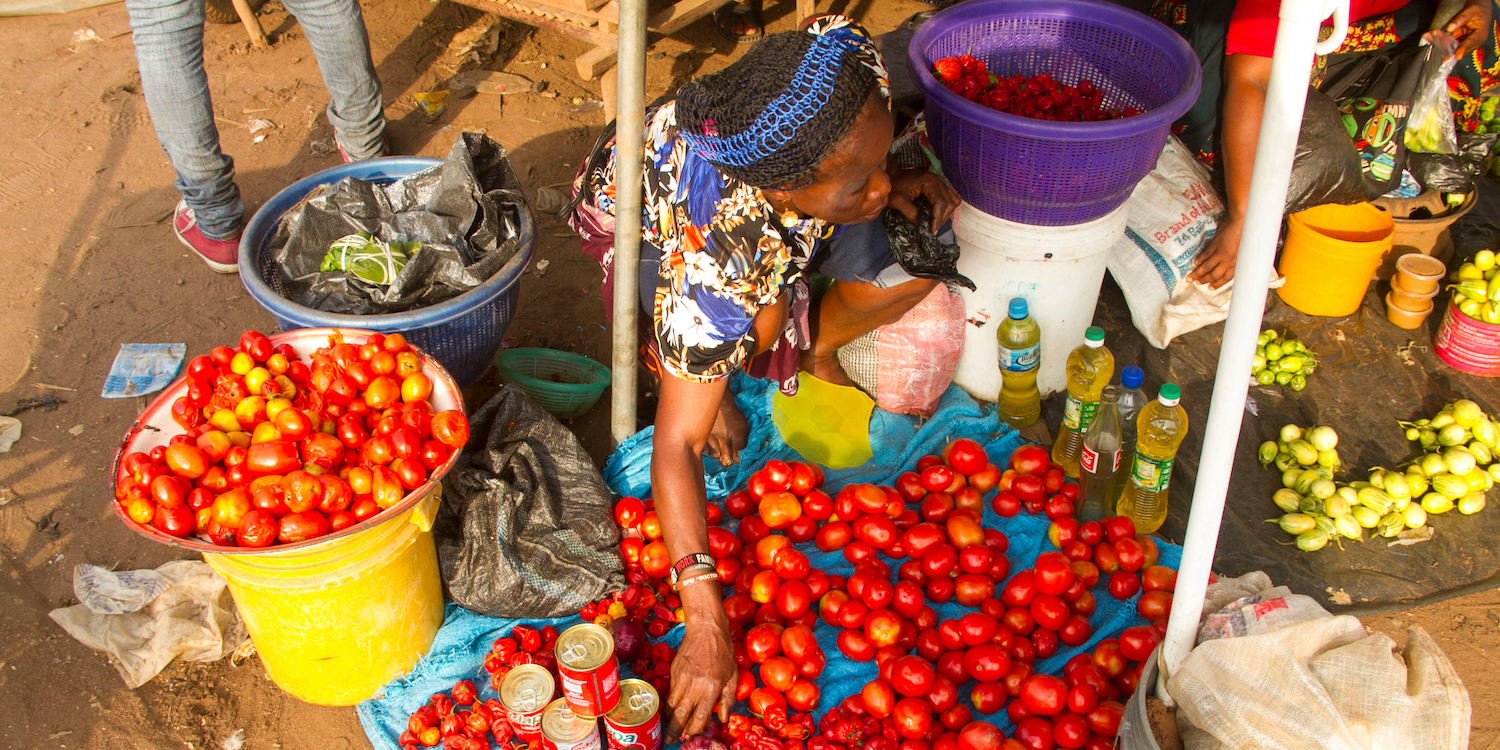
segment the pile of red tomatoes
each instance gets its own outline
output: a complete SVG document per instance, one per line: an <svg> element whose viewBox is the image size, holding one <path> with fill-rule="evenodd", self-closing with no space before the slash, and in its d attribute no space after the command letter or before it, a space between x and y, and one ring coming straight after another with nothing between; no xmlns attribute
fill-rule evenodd
<svg viewBox="0 0 1500 750"><path fill-rule="evenodd" d="M621 548L629 584L623 591L615 592L608 598L584 607L580 613L585 620L608 627L616 620L628 616L642 625L650 638L660 638L674 625L684 621L679 597L667 582L670 563L662 528L654 508L654 500L625 497L617 502L614 510L616 523L624 537ZM722 520L722 511L711 503L707 508L709 526L713 526Z"/></svg>
<svg viewBox="0 0 1500 750"><path fill-rule="evenodd" d="M1014 75L1002 78L990 72L983 61L968 54L943 58L934 63L933 74L951 91L965 98L998 111L1035 119L1070 122L1104 121L1139 115L1141 111L1133 107L1117 109L1103 107L1103 94L1090 79L1080 79L1076 86L1060 83L1047 73L1030 76Z"/></svg>
<svg viewBox="0 0 1500 750"><path fill-rule="evenodd" d="M407 493L420 487L469 440L469 423L461 411L432 412L432 378L424 372L424 359L399 335L371 334L362 345L349 344L337 333L305 363L290 345L275 346L260 332L246 331L235 348L221 346L188 362L186 394L172 402L171 415L184 432L147 452L129 453L120 463L114 493L128 519L174 537L204 536L219 546L260 547L306 541L348 528L400 502Z"/></svg>
<svg viewBox="0 0 1500 750"><path fill-rule="evenodd" d="M1051 463L1050 453L1042 447L1028 444L1014 451L1009 462L1009 467L1000 477L998 483L999 491L991 501L991 506L995 513L1003 518L1014 517L1024 510L1028 514L1043 514L1054 520L1073 517L1080 486L1066 477L1062 469Z"/></svg>
<svg viewBox="0 0 1500 750"><path fill-rule="evenodd" d="M747 748L766 750L770 741L787 750L990 750L1110 747L1145 660L1164 632L1176 571L1156 565L1157 546L1122 516L1080 526L1071 516L1077 486L1065 481L1044 450L1031 445L1015 451L1005 472L992 465L978 442L961 438L899 478L896 488L851 483L831 497L822 490L823 474L815 465L772 460L751 476L745 488L726 497L725 512L740 521L735 532L711 525L708 542L723 584L733 587L724 600L739 667L736 695L753 716L730 722L729 735L749 729ZM1006 534L981 526L985 492L999 488L995 510L1043 512L1055 519L1047 534L1057 549L1041 554L1031 568L1011 574ZM806 726L821 697L817 681L829 661L813 634L819 620L839 630L836 643L843 658L878 665L878 675L808 732ZM1145 589L1137 610L1151 625L1132 628L1069 660L1061 676L1034 672L1034 663L1090 641L1097 583L1104 594L1123 601ZM839 551L854 568L848 578L817 569L795 543L812 542L823 552ZM1011 739L977 716L1003 711L1017 727ZM935 607L952 601L972 610L955 619L941 620ZM667 563L644 550L635 558L663 572Z"/></svg>

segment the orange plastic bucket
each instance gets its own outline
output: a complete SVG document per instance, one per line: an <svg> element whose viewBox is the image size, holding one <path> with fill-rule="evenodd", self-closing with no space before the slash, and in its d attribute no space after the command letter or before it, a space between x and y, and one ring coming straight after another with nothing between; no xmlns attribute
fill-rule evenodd
<svg viewBox="0 0 1500 750"><path fill-rule="evenodd" d="M1357 311L1384 254L1392 249L1395 224L1390 214L1369 203L1350 205L1329 204L1315 207L1289 216L1287 236L1278 269L1286 281L1277 293L1284 302L1307 315L1338 317L1350 315Z"/></svg>

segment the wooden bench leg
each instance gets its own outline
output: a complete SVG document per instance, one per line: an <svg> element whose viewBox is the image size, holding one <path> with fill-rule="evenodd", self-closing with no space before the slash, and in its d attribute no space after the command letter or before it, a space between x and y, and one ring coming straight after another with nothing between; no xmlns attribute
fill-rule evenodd
<svg viewBox="0 0 1500 750"><path fill-rule="evenodd" d="M600 76L602 99L604 106L605 122L615 119L617 110L617 67L612 67Z"/></svg>
<svg viewBox="0 0 1500 750"><path fill-rule="evenodd" d="M253 46L259 49L266 49L269 45L268 40L255 14L250 8L247 0L233 0L233 4L240 19L248 34Z"/></svg>
<svg viewBox="0 0 1500 750"><path fill-rule="evenodd" d="M816 0L797 0L797 15L799 24L816 14Z"/></svg>

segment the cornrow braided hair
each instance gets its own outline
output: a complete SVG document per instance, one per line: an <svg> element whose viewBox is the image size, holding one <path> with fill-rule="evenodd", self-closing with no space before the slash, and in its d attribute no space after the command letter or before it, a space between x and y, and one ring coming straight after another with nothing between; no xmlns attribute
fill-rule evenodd
<svg viewBox="0 0 1500 750"><path fill-rule="evenodd" d="M696 79L682 87L677 94L676 113L680 134L690 149L729 176L755 187L793 189L810 184L815 170L848 133L872 91L878 87L888 106L889 81L881 56L866 31L843 16L826 16L816 19L806 30L780 33L765 38L738 61L719 72Z"/></svg>

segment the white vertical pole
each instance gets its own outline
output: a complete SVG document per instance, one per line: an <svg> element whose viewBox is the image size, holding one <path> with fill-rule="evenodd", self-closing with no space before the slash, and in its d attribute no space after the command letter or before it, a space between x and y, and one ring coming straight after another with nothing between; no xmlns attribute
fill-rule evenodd
<svg viewBox="0 0 1500 750"><path fill-rule="evenodd" d="M618 36L618 62L615 69L617 98L616 181L612 354L611 432L616 446L636 432L636 389L638 330L638 273L642 211L644 140L646 36L647 0L620 0Z"/></svg>
<svg viewBox="0 0 1500 750"><path fill-rule="evenodd" d="M1348 0L1287 0L1280 5L1280 18L1235 276L1236 281L1223 338L1176 588L1162 652L1162 671L1156 695L1170 705L1165 689L1166 680L1181 664L1194 645L1220 527L1251 374L1251 365L1260 329L1295 152L1315 50L1324 54L1341 44L1347 25ZM1332 13L1335 17L1334 36L1320 45L1317 40L1320 23Z"/></svg>

